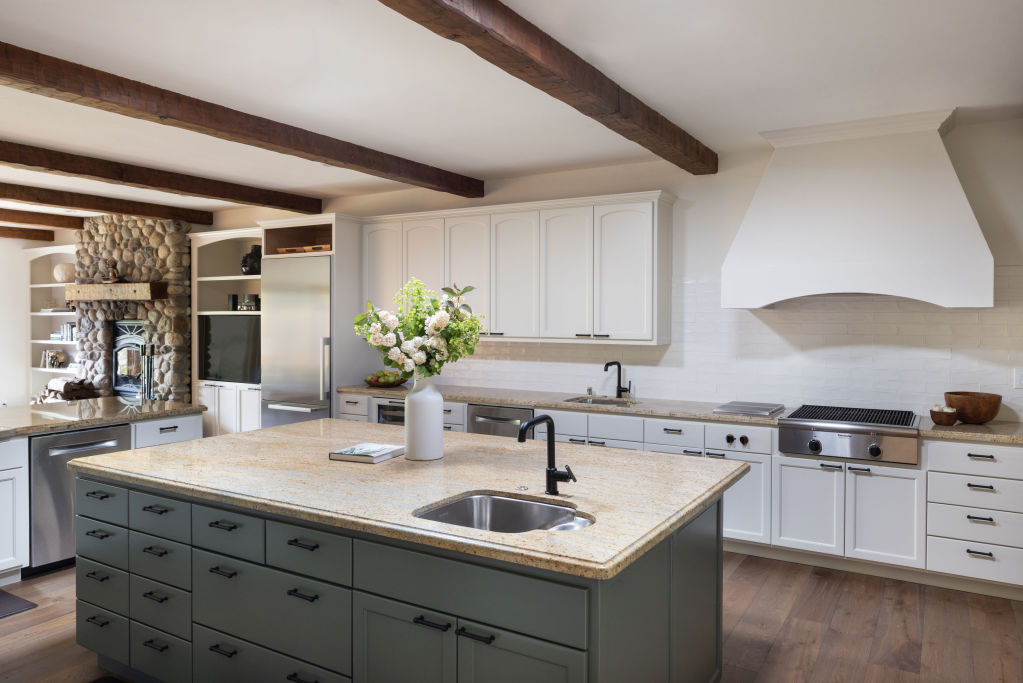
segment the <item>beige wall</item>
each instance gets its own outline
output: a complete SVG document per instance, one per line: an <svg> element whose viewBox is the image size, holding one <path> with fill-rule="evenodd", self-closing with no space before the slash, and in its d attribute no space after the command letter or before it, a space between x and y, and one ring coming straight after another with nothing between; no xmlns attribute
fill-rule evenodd
<svg viewBox="0 0 1023 683"><path fill-rule="evenodd" d="M3 315L3 329L0 337L0 385L0 402L12 405L25 405L30 389L28 385L29 328L29 293L27 287L29 279L27 260L22 252L25 248L41 246L40 242L12 239L0 239L0 271L3 275L5 286L0 287L0 309ZM0 424L2 424L2 413L0 413Z"/></svg>

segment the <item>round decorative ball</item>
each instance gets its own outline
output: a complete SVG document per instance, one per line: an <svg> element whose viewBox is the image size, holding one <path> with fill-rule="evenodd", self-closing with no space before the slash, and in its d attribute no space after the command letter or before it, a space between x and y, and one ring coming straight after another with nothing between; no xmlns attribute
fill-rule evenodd
<svg viewBox="0 0 1023 683"><path fill-rule="evenodd" d="M58 283L72 283L75 281L76 273L76 268L74 263L61 263L54 266L53 273L54 281Z"/></svg>

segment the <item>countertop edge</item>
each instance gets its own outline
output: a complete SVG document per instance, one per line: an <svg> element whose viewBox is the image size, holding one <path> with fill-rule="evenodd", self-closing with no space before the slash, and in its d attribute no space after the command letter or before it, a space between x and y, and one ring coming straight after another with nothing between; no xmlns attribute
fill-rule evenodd
<svg viewBox="0 0 1023 683"><path fill-rule="evenodd" d="M77 430L117 424L140 422L177 416L187 416L201 414L209 409L205 406L200 404L186 404L182 403L180 408L174 408L155 412L139 413L125 413L112 416L101 416L93 418L84 418L76 420L62 420L56 419L51 423L18 427L0 430L0 441L14 438Z"/></svg>

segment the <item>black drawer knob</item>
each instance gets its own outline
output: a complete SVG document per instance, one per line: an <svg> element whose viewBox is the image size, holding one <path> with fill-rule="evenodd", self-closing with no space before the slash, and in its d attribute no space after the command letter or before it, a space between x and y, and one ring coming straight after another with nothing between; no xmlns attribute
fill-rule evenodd
<svg viewBox="0 0 1023 683"><path fill-rule="evenodd" d="M163 515L169 512L170 510L169 508L159 505L147 505L142 507L142 510L148 512L153 513L159 515Z"/></svg>
<svg viewBox="0 0 1023 683"><path fill-rule="evenodd" d="M312 542L305 542L296 537L287 541L287 545L310 551L315 551L320 547L318 543Z"/></svg>
<svg viewBox="0 0 1023 683"><path fill-rule="evenodd" d="M155 650L160 653L164 652L169 649L169 645L162 643L153 639L149 639L144 642L142 646Z"/></svg>
<svg viewBox="0 0 1023 683"><path fill-rule="evenodd" d="M95 571L89 571L85 576L89 578L98 582L103 582L109 580L110 576L109 575L101 574Z"/></svg>
<svg viewBox="0 0 1023 683"><path fill-rule="evenodd" d="M216 566L209 569L209 572L222 576L229 579L235 577L238 572L233 570L228 569L224 569L219 566Z"/></svg>
<svg viewBox="0 0 1023 683"><path fill-rule="evenodd" d="M233 531L237 529L238 525L234 523L221 520L209 522L208 527L214 528L226 531Z"/></svg>
<svg viewBox="0 0 1023 683"><path fill-rule="evenodd" d="M90 491L85 494L87 498L88 497L93 498L99 500L105 500L110 497L110 494L102 491Z"/></svg>
<svg viewBox="0 0 1023 683"><path fill-rule="evenodd" d="M169 596L162 595L154 591L148 591L142 595L143 597L151 600L160 604L161 604L169 600Z"/></svg>
<svg viewBox="0 0 1023 683"><path fill-rule="evenodd" d="M111 534L107 532L100 529L92 530L85 532L85 535L102 540L103 540L111 536Z"/></svg>
<svg viewBox="0 0 1023 683"><path fill-rule="evenodd" d="M153 546L148 546L143 548L143 552L161 558L169 554L169 551L165 549Z"/></svg>
<svg viewBox="0 0 1023 683"><path fill-rule="evenodd" d="M97 616L91 616L86 619L86 621L95 625L102 628L110 624L110 621Z"/></svg>
<svg viewBox="0 0 1023 683"><path fill-rule="evenodd" d="M237 650L231 649L224 647L219 644L214 644L209 647L209 650L216 653L229 658L233 657L237 654Z"/></svg>

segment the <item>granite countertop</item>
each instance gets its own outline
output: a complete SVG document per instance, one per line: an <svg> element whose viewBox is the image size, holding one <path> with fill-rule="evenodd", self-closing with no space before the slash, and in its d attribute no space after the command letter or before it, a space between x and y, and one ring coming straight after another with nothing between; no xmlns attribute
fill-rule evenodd
<svg viewBox="0 0 1023 683"><path fill-rule="evenodd" d="M1006 445L1023 445L1023 423L1010 421L994 421L981 425L958 424L953 426L936 426L931 419L925 416L921 419L920 430L920 438L925 439L934 439L979 442Z"/></svg>
<svg viewBox="0 0 1023 683"><path fill-rule="evenodd" d="M146 420L172 416L198 414L207 409L203 405L176 402L128 399L115 396L55 403L0 408L0 441L12 438Z"/></svg>
<svg viewBox="0 0 1023 683"><path fill-rule="evenodd" d="M712 411L721 403L639 398L636 403L626 406L567 403L566 399L581 395L577 393L569 393L446 385L436 385L446 400L452 401L528 407L634 416L671 418L709 422L720 422L777 426L777 416L771 418L752 416L717 414ZM406 385L385 389L358 385L338 388L337 392L386 397L403 398L410 388Z"/></svg>
<svg viewBox="0 0 1023 683"><path fill-rule="evenodd" d="M68 466L78 473L161 490L166 492L327 525L593 579L609 579L704 510L750 468L743 462L558 444L558 466L571 465L579 482L564 484L561 497L544 495L545 443L532 440L522 443L503 437L445 432L443 460L416 463L399 457L374 465L328 460L328 451L363 442L402 443L404 427L325 419L74 460ZM413 512L470 491L492 492L571 505L597 521L582 530L554 532L540 530L517 534L491 532L415 518Z"/></svg>

